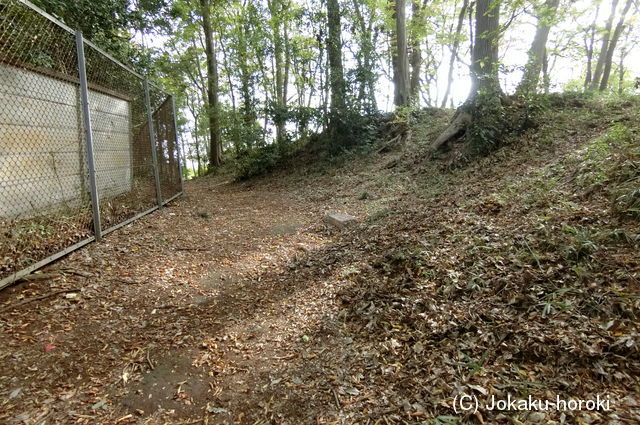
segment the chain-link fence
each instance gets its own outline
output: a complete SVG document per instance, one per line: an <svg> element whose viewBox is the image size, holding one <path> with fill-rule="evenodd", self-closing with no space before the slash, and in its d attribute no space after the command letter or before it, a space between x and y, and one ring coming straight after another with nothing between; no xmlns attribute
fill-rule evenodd
<svg viewBox="0 0 640 425"><path fill-rule="evenodd" d="M173 99L67 27L24 0L0 0L0 289L47 263L159 207L182 193L182 183Z"/></svg>

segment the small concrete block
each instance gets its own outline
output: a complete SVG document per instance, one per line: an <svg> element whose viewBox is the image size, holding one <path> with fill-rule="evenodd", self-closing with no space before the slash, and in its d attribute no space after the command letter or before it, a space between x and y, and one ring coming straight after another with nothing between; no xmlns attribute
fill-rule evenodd
<svg viewBox="0 0 640 425"><path fill-rule="evenodd" d="M336 212L331 212L324 215L324 220L327 224L335 226L340 228L344 228L351 223L356 221L357 217L342 213Z"/></svg>

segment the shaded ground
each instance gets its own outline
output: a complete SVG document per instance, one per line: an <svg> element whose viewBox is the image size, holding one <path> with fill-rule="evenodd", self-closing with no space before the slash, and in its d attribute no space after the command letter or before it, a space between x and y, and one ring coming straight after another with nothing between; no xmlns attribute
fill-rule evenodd
<svg viewBox="0 0 640 425"><path fill-rule="evenodd" d="M252 391L270 381L271 362L290 363L290 347L299 341L307 327L312 329L327 312L319 288L302 276L298 282L283 279L282 286L273 286L287 265L330 242L318 220L322 216L320 210L290 199L286 193L267 188L253 190L223 182L202 181L186 185L188 196L80 251L43 270L60 276L51 281L23 284L2 292L3 310L2 331L5 350L2 354L3 421L32 423L43 417L53 421L83 419L107 422L134 414L128 419L202 417L203 407L239 403L228 399L230 392ZM67 288L82 288L78 293L63 294L12 309L11 302ZM260 371L260 380L236 377Z"/></svg>
<svg viewBox="0 0 640 425"><path fill-rule="evenodd" d="M640 159L614 146L638 146L638 131L609 140L613 118L624 123L638 117L637 106L628 104L605 116L601 111L571 110L524 138L516 149L507 149L464 170L442 171L423 160L421 144L332 166L323 174L277 176L241 185L209 178L187 183L187 196L44 269L57 278L17 286L0 293L0 423L132 423L353 424L428 423L634 423L640 417L638 331L640 260L638 219L617 208L609 190L620 183L618 164ZM487 401L490 397L583 398L607 395L614 403L610 411L498 412L486 408L459 414L451 407L454 397L465 392ZM322 214L331 208L359 215L359 225L345 232L330 231L321 224ZM16 302L63 289L81 289L14 307ZM443 123L430 124L414 130L419 141Z"/></svg>

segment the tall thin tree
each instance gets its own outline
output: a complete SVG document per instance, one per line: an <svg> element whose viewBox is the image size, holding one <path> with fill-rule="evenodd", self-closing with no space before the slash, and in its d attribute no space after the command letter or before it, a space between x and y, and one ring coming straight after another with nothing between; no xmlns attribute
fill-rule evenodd
<svg viewBox="0 0 640 425"><path fill-rule="evenodd" d="M394 13L395 29L393 39L394 44L393 59L394 104L398 107L408 105L410 100L409 65L407 43L406 12L406 5L405 0L392 0L394 3Z"/></svg>
<svg viewBox="0 0 640 425"><path fill-rule="evenodd" d="M543 67L543 64L546 53L546 45L549 33L553 23L559 4L559 0L547 0L536 10L537 20L537 26L535 35L528 53L528 61L525 66L522 78L516 89L516 94L522 94L535 92L539 81L540 73Z"/></svg>
<svg viewBox="0 0 640 425"><path fill-rule="evenodd" d="M209 156L210 170L221 165L221 138L220 123L219 86L218 66L211 21L211 7L210 0L200 0L202 24L205 40L205 49L207 68L207 90L208 110L210 129L210 143Z"/></svg>
<svg viewBox="0 0 640 425"><path fill-rule="evenodd" d="M329 66L329 84L331 92L330 103L330 113L329 128L332 139L337 137L340 130L340 123L346 110L346 100L345 102L346 89L342 57L341 16L340 6L338 0L327 0L327 16L328 28L327 51Z"/></svg>

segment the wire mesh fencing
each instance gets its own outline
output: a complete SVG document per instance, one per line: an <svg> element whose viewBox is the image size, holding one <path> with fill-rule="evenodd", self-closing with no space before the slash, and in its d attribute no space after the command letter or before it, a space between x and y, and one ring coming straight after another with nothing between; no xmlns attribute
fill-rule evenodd
<svg viewBox="0 0 640 425"><path fill-rule="evenodd" d="M0 289L45 264L159 207L182 193L182 184L173 99L72 30L24 0L0 0Z"/></svg>

